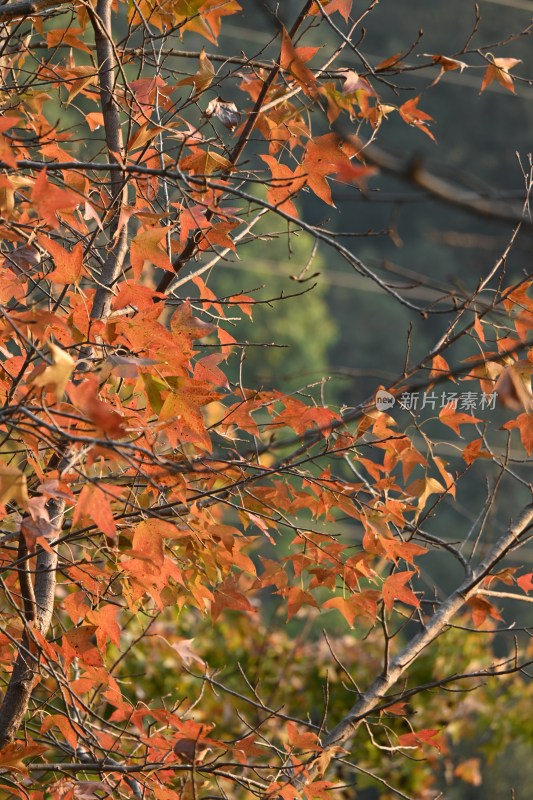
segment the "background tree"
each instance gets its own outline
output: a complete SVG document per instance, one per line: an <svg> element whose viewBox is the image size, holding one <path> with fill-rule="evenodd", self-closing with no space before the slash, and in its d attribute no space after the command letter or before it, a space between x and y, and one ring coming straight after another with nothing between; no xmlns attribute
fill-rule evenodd
<svg viewBox="0 0 533 800"><path fill-rule="evenodd" d="M527 567L533 515L527 460L533 450L531 269L521 249L530 245L531 158L516 152L524 126L495 110L498 86L508 109L520 108L520 91L530 92L524 44L532 26L518 23L503 34L491 2L437 22L433 36L418 32L427 3L358 5L348 0L267 5L233 0L14 1L1 5L0 205L3 261L0 276L2 432L0 459L2 605L0 655L4 691L0 712L0 790L6 798L233 798L414 797L473 797L490 767L500 797L531 777L507 773L496 756L530 744L531 648L527 614L533 575ZM436 132L459 156L444 169L425 156L422 141L435 150ZM454 251L452 267L446 247L466 244L475 252L475 270ZM481 170L486 183L449 166L463 159ZM460 87L456 107L438 99L447 83ZM488 96L492 130L484 130L479 111ZM482 94L475 108L465 91L471 81ZM495 158L487 142L493 133L502 152Z"/></svg>

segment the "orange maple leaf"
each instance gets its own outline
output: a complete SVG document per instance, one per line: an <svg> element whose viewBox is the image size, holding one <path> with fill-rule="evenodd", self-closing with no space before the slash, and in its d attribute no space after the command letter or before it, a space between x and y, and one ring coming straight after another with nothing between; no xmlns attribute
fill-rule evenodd
<svg viewBox="0 0 533 800"><path fill-rule="evenodd" d="M56 265L56 269L46 275L47 279L60 284L77 284L82 276L83 270L83 248L81 242L77 243L70 252L59 244L43 234L39 234L37 238L40 244L52 257Z"/></svg>
<svg viewBox="0 0 533 800"><path fill-rule="evenodd" d="M399 113L403 120L409 125L417 127L434 141L437 141L432 133L424 123L428 121L433 121L432 117L418 108L418 103L420 99L420 95L407 101L399 107Z"/></svg>
<svg viewBox="0 0 533 800"><path fill-rule="evenodd" d="M105 534L108 539L115 540L117 536L116 526L108 494L121 493L122 489L119 487L105 486L105 492L95 484L88 483L83 488L77 500L72 521L74 526L81 520L91 519L101 531Z"/></svg>
<svg viewBox="0 0 533 800"><path fill-rule="evenodd" d="M524 413L519 415L516 419L505 423L502 427L507 430L516 429L520 430L520 435L523 446L528 456L532 455L533 449L533 413Z"/></svg>
<svg viewBox="0 0 533 800"><path fill-rule="evenodd" d="M482 92L495 80L508 90L515 94L515 90L512 78L508 71L521 62L521 59L509 58L493 58L491 63L487 68L484 74L480 92Z"/></svg>
<svg viewBox="0 0 533 800"><path fill-rule="evenodd" d="M439 730L433 729L425 729L419 731L400 735L398 738L400 745L404 747L419 747L423 745L429 745L436 748L439 752L443 751L444 747L443 743L438 738L441 734Z"/></svg>
<svg viewBox="0 0 533 800"><path fill-rule="evenodd" d="M415 573L413 570L406 572L398 572L391 575L385 580L382 589L382 594L385 607L389 613L392 611L396 599L406 604L418 608L420 603L413 591L406 585L407 583Z"/></svg>
<svg viewBox="0 0 533 800"><path fill-rule="evenodd" d="M153 265L172 272L173 268L166 251L161 241L172 227L161 227L149 228L138 233L131 242L130 257L131 263L136 280L139 278L145 262L153 263Z"/></svg>
<svg viewBox="0 0 533 800"><path fill-rule="evenodd" d="M323 0L321 5L325 13L329 16L335 12L340 13L346 23L349 19L353 3L353 0ZM322 9L315 2L308 13L314 15L322 13Z"/></svg>
<svg viewBox="0 0 533 800"><path fill-rule="evenodd" d="M473 424L482 422L482 420L466 413L456 412L457 401L453 401L442 408L441 412L439 414L439 418L441 422L451 428L455 432L460 436L460 426L464 424Z"/></svg>
<svg viewBox="0 0 533 800"><path fill-rule="evenodd" d="M475 595L467 600L467 604L471 609L473 621L476 628L480 628L487 618L490 617L498 621L502 621L503 619L496 607L485 598L479 595Z"/></svg>
<svg viewBox="0 0 533 800"><path fill-rule="evenodd" d="M306 66L306 62L312 58L318 50L318 47L295 48L286 29L283 27L282 36L282 44L280 58L281 67L292 75L300 85L305 94L312 97L316 96L317 90L317 81L311 70Z"/></svg>
<svg viewBox="0 0 533 800"><path fill-rule="evenodd" d="M307 181L307 177L299 167L294 172L287 166L278 162L273 156L267 155L261 155L261 159L267 163L270 169L272 176L272 181L267 191L267 199L273 206L297 218L298 212L291 198L295 196L303 187Z"/></svg>
<svg viewBox="0 0 533 800"><path fill-rule="evenodd" d="M452 71L458 69L462 72L469 65L459 60L441 55L423 54L432 58L434 64L439 65L441 69L435 80L430 85L430 87L436 85L441 79L445 72Z"/></svg>
<svg viewBox="0 0 533 800"><path fill-rule="evenodd" d="M31 202L37 213L51 228L59 228L59 223L57 215L61 211L65 212L74 210L79 204L81 200L79 196L74 192L70 190L64 190L54 185L49 182L46 174L46 170L42 170L34 183L31 196Z"/></svg>
<svg viewBox="0 0 533 800"><path fill-rule="evenodd" d="M528 593L533 590L533 572L531 572L518 577L516 581L518 585L524 592Z"/></svg>
<svg viewBox="0 0 533 800"><path fill-rule="evenodd" d="M120 437L125 434L124 426L125 420L111 405L99 399L98 394L98 377L92 374L89 378L76 386L71 386L69 390L70 397L73 402L94 424L99 431L112 438Z"/></svg>
<svg viewBox="0 0 533 800"><path fill-rule="evenodd" d="M103 654L105 643L108 638L118 647L120 647L121 630L116 618L119 610L116 605L106 604L96 610L90 610L87 614L87 620L91 623L96 626L96 638L98 647Z"/></svg>
<svg viewBox="0 0 533 800"><path fill-rule="evenodd" d="M317 735L311 731L307 731L303 732L299 731L295 723L288 721L286 725L289 744L295 748L308 751L311 750L316 751L320 751L323 749L319 743Z"/></svg>

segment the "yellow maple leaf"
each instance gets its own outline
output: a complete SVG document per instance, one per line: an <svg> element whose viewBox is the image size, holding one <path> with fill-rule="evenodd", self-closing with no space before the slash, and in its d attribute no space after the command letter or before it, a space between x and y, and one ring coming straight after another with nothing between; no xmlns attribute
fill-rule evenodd
<svg viewBox="0 0 533 800"><path fill-rule="evenodd" d="M28 499L26 477L22 471L16 467L8 464L0 460L0 503L4 504L10 501L14 501L24 508L27 508L29 497Z"/></svg>
<svg viewBox="0 0 533 800"><path fill-rule="evenodd" d="M74 369L75 362L71 355L53 343L49 343L49 347L52 357L52 364L47 366L41 371L37 371L30 376L27 384L39 387L54 386L56 398L59 402L64 393L66 385L70 378Z"/></svg>

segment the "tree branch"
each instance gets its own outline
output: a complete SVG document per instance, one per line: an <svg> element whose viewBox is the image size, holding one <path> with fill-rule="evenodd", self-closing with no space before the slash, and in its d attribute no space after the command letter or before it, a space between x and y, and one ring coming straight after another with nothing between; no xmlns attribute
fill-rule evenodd
<svg viewBox="0 0 533 800"><path fill-rule="evenodd" d="M43 11L51 11L55 8L70 3L71 0L21 0L12 4L0 6L0 21L9 21L21 18L25 18L36 14Z"/></svg>
<svg viewBox="0 0 533 800"><path fill-rule="evenodd" d="M484 197L477 192L465 190L460 186L436 175L426 168L420 159L402 159L387 152L373 144L366 147L360 152L363 160L385 171L426 191L436 199L447 204L484 218L488 218L516 224L520 222L526 227L533 227L531 220L525 216L523 204L513 204L506 201ZM347 137L353 140L352 136Z"/></svg>
<svg viewBox="0 0 533 800"><path fill-rule="evenodd" d="M120 108L115 98L114 90L117 68L117 64L113 45L111 16L112 4L111 0L98 0L95 11L89 13L94 30L98 68L101 105L108 156L110 165L120 165L119 158L123 151L123 141L120 112ZM94 299L91 314L92 319L105 319L109 313L113 296L111 290L119 276L128 250L128 220L124 220L117 239L116 237L120 220L120 208L127 200L127 184L122 173L114 169L111 173L111 197L110 208L114 209L108 228L108 234L111 244L101 271L99 284Z"/></svg>
<svg viewBox="0 0 533 800"><path fill-rule="evenodd" d="M518 518L496 542L486 557L466 580L447 598L419 632L394 659L390 659L388 671L381 674L324 739L322 745L325 751L333 751L347 742L354 734L363 720L382 702L386 694L408 668L432 642L442 634L453 617L462 609L469 598L476 594L479 584L533 524L533 502L525 508ZM303 786L310 782L317 774L320 768L315 757L307 770L291 781L294 785Z"/></svg>
<svg viewBox="0 0 533 800"><path fill-rule="evenodd" d="M224 172L226 172L236 165L243 151L256 124L268 91L281 70L281 51L278 61L271 70L263 85L252 110L249 115L237 142L229 157L229 165ZM190 236L177 259L173 263L174 273L166 272L162 277L157 287L157 292L164 293L174 278L188 262L195 253L198 241L198 233L196 232ZM313 0L307 0L290 30L289 37L293 39L313 4ZM209 221L212 217L212 212L208 210L205 218Z"/></svg>
<svg viewBox="0 0 533 800"><path fill-rule="evenodd" d="M31 632L33 628L44 636L50 627L54 605L54 597L56 581L57 551L52 548L45 550L38 546L34 592L35 602L35 618L29 622L22 637L18 655L0 710L0 748L13 741L26 713L37 674L37 657L28 655L35 651L35 641ZM50 499L47 504L50 521L60 529L64 513L65 501L58 499Z"/></svg>
<svg viewBox="0 0 533 800"><path fill-rule="evenodd" d="M21 589L26 615L31 617L23 634L18 655L0 710L0 747L13 741L27 711L37 674L38 656L33 656L36 646L32 633L32 628L45 636L52 622L58 558L56 548L37 548L35 583L32 592L29 586L27 573L21 575ZM95 12L91 12L94 29L98 64L101 102L109 160L116 163L122 148L122 139L119 110L113 94L116 65L111 36L111 0L98 0ZM127 228L124 224L116 245L109 250L101 275L101 279L95 295L91 315L93 319L104 319L110 309L112 295L109 289L119 275L128 247ZM50 520L58 530L62 528L65 504L62 499L50 499L47 504ZM126 188L122 174L111 173L112 207L123 198ZM120 202L109 224L109 235L111 242L117 230L120 211ZM48 467L53 468L64 464L66 443L62 454L53 456Z"/></svg>

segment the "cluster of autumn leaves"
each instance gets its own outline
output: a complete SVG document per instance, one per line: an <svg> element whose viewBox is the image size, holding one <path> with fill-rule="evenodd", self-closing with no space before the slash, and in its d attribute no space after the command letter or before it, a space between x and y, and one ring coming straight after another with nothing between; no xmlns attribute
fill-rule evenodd
<svg viewBox="0 0 533 800"><path fill-rule="evenodd" d="M170 85L159 76L137 77L121 97L131 130L121 164L130 167L131 206L121 208L116 238L127 222L133 224L127 269L114 287L110 317L96 320L90 314L100 272L90 248L110 223L110 201L94 170L77 165L69 133L50 128L44 105L62 92L67 106L98 100L98 71L75 58L91 52L86 42L87 17L80 6L78 28L40 32L50 49L64 43L72 49L65 63L36 65L35 78L47 87L9 104L0 121L0 207L6 252L0 280L2 356L0 391L4 403L0 471L0 495L7 538L0 552L6 591L15 599L19 590L11 536L21 531L30 553L65 543L57 634L50 640L33 633L47 666L40 689L61 695L61 713L36 713L30 725L34 737L54 732L75 751L85 732L77 706L106 717L111 726L93 729L98 752L120 752L123 758L140 748L149 763L189 763L210 749L226 751L240 766L264 755L254 735L241 737L230 746L211 735L212 725L143 701L121 685L108 665L123 645L126 616L193 608L217 621L226 611L257 615L256 596L265 589L284 599L289 621L303 608L337 610L351 627L372 628L382 607L388 619L399 605L419 610L420 598L411 585L426 547L394 534L416 523L432 498L455 492L455 478L441 457L426 458L391 417L370 405L349 425L337 411L276 391L229 385L223 365L237 348L226 309L252 314L254 298L238 293L221 301L198 274L192 281L198 298L181 302L171 315L153 281L154 268L173 272L173 260L193 237L195 255L237 247L232 233L244 222L249 196L238 206L223 199L238 168L220 142L211 143L184 117L157 124L153 110L172 111L176 91L190 90L195 101L217 80L217 71L203 50L195 73ZM322 105L332 124L342 111L376 129L392 111L433 139L417 96L397 107L382 104L370 80L348 70L332 81L320 81L309 63L319 48L296 46L283 28L279 68L285 81L272 83L257 114L256 127L268 143L258 174L268 173L265 203L283 217L298 219L297 195L307 187L327 205L334 205L329 179L359 185L375 173L360 157L357 141L341 142L334 132L314 137L292 97L301 92L308 101ZM502 404L522 412L505 427L518 429L526 453L533 451L529 360L502 362L501 353L525 342L533 313L528 283L505 300L515 331L466 376L491 392L496 382ZM131 25L140 25L143 15L160 31L172 24L216 42L222 17L239 12L239 3L213 0L138 1L129 11ZM8 675L22 626L14 599L0 638L0 659ZM288 720L285 732L293 767L299 764L297 752L321 753L319 737ZM176 179L175 165L188 182L186 195L161 212L156 202L162 178ZM367 477L354 482L336 477L331 466L307 467L306 454L334 464L348 455ZM0 766L25 774L24 759L47 751L32 743L0 751ZM207 116L238 138L245 119L219 104L208 106ZM491 59L481 89L495 79L512 91L511 70L516 59ZM280 560L252 553L263 542L275 545L285 525L291 531L289 554ZM361 527L361 547L328 532L339 513ZM457 434L481 421L448 406L439 420ZM267 69L246 72L240 87L255 104L265 85ZM310 5L309 15L351 15L352 0ZM435 731L402 734L400 746L436 745ZM469 442L462 454L467 466L488 455L481 437ZM474 598L470 605L476 626L496 613L489 601ZM154 778L149 787L156 800L173 800L183 795ZM61 499L68 509L60 529L46 510L49 499ZM335 784L317 779L306 797L325 797ZM177 160L155 146L167 136L179 143ZM456 59L432 56L442 72L467 66ZM297 797L284 782L271 782L269 796ZM84 115L90 133L105 124L100 110ZM450 370L443 357L435 357L429 382ZM297 518L324 522L324 530L299 529ZM402 64L396 55L376 68L381 73ZM373 447L371 459L357 450L365 436ZM49 169L25 167L37 152ZM29 49L13 57L13 68L23 68ZM283 161L285 149L298 154L296 166ZM485 342L480 320L475 327L480 344ZM522 575L521 589L530 590L530 578ZM425 476L411 480L415 468L422 467ZM148 167L152 173L135 174L135 166ZM155 719L161 732L150 732Z"/></svg>

